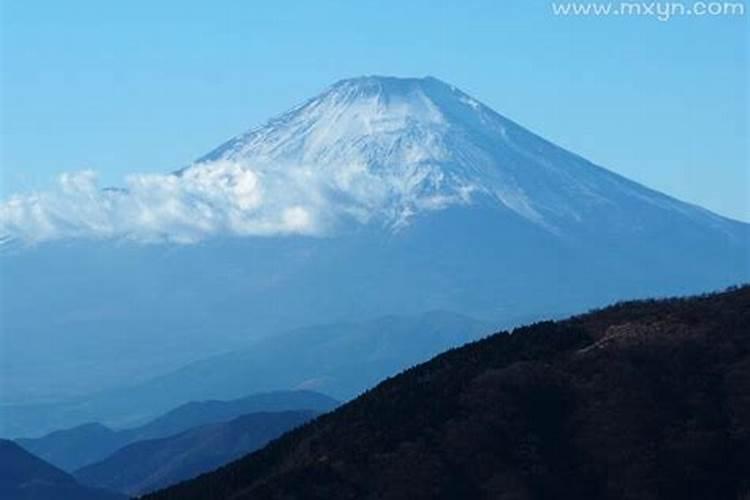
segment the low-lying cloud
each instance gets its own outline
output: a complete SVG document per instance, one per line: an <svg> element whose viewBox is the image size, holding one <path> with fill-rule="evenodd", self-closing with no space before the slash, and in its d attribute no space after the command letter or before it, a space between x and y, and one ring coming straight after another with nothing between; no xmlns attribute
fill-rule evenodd
<svg viewBox="0 0 750 500"><path fill-rule="evenodd" d="M440 209L452 204L468 202L473 188L467 185L454 185L446 181L439 169L423 166L401 175L373 174L367 167L354 165L333 170L300 166L256 169L239 163L219 161L195 165L176 174L135 174L127 177L123 187L107 188L99 185L95 171L88 170L62 174L52 190L13 195L0 203L0 236L30 243L69 238L109 239L117 238L143 242L162 242L191 243L216 236L322 235L333 230L344 218L362 223L381 216L391 227L402 227L416 212Z"/></svg>

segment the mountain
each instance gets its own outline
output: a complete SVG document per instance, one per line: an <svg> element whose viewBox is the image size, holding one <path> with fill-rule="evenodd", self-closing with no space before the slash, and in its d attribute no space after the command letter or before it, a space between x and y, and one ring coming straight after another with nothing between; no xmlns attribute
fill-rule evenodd
<svg viewBox="0 0 750 500"><path fill-rule="evenodd" d="M86 423L67 429L57 430L38 438L25 438L15 439L15 442L31 453L64 470L70 472L82 465L98 460L131 441L124 431L117 431L98 423Z"/></svg>
<svg viewBox="0 0 750 500"><path fill-rule="evenodd" d="M317 413L309 411L286 411L288 412L253 413L225 422L205 425L165 438L135 442L119 450L102 461L77 470L74 475L81 483L123 492L129 495L140 495L202 474L258 449L284 433L310 420Z"/></svg>
<svg viewBox="0 0 750 500"><path fill-rule="evenodd" d="M19 405L5 408L5 426L15 435L77 425L81 422L96 421L117 427L130 427L184 402L209 399L233 399L248 393L276 391L282 388L312 389L330 394L340 400L348 399L403 368L421 362L442 351L476 339L494 329L489 324L446 311L435 311L415 316L386 316L367 321L332 323L301 328L267 337L225 354L210 356L144 382L53 405ZM30 450L70 471L70 464L57 462L45 447ZM289 406L281 409L311 408L321 410L329 409L316 404L312 406ZM83 453L87 445L83 444L78 450Z"/></svg>
<svg viewBox="0 0 750 500"><path fill-rule="evenodd" d="M83 424L70 429L56 431L39 438L29 438L15 440L25 449L67 471L71 471L99 461L117 450L137 441L156 439L174 435L187 430L204 425L228 421L245 414L259 412L304 411L326 412L332 409L339 403L335 399L313 391L300 390L260 393L229 401L206 400L186 403L140 426L115 431L98 423Z"/></svg>
<svg viewBox="0 0 750 500"><path fill-rule="evenodd" d="M84 403L86 410L121 416L129 411L127 405L150 408L157 408L187 400L211 397L232 398L247 392L272 390L280 387L303 388L322 391L340 400L347 400L404 368L424 361L445 350L479 338L493 330L488 324L464 316L446 312L433 312L415 316L387 316L368 321L333 323L302 328L261 339L246 348L196 361L177 370L137 385L103 395L101 399L88 400Z"/></svg>
<svg viewBox="0 0 750 500"><path fill-rule="evenodd" d="M341 400L351 399L383 379L409 366L422 362L443 351L477 339L493 330L491 325L465 316L442 311L413 316L386 316L370 321L336 323L302 328L263 339L246 348L196 361L178 370L156 378L134 388L122 397L138 400L165 393L184 398L207 394L218 394L223 397L229 397L241 390L267 390L275 386L302 387L323 391Z"/></svg>
<svg viewBox="0 0 750 500"><path fill-rule="evenodd" d="M386 381L355 400L286 435L261 450L209 474L148 496L152 499L214 499L473 498L702 499L707 498L732 500L750 495L750 306L750 286L693 298L623 303L564 321L538 323L454 349Z"/></svg>
<svg viewBox="0 0 750 500"><path fill-rule="evenodd" d="M251 340L314 324L368 320L388 314L411 315L445 309L495 324L517 324L524 318L573 312L627 298L692 293L750 279L750 227L637 184L546 141L454 87L434 78L363 77L337 82L316 97L211 151L192 165L171 174L134 177L125 189L96 189L89 176L65 177L61 195L17 198L0 213L0 230L23 242L0 254L4 358L2 404L55 402L150 379L210 355L234 351Z"/></svg>
<svg viewBox="0 0 750 500"><path fill-rule="evenodd" d="M27 452L22 448L11 441L0 439L0 499L9 500L123 500L127 497L101 489L87 487L80 484L71 476Z"/></svg>
<svg viewBox="0 0 750 500"><path fill-rule="evenodd" d="M731 224L721 218L638 185L563 150L505 118L458 89L432 77L421 78L365 77L340 81L320 95L263 126L236 137L199 159L196 165L178 172L183 176L207 175L206 171L223 169L227 161L250 166L262 175L310 165L309 182L325 182L347 208L346 213L375 217L382 215L386 225L399 229L421 214L456 205L488 205L514 214L527 222L562 235L590 235L592 229L610 234L637 234L643 228L633 225L634 219L649 213L675 217L679 214L697 224L731 231ZM360 183L374 184L372 191L365 191ZM360 168L367 174L358 176Z"/></svg>

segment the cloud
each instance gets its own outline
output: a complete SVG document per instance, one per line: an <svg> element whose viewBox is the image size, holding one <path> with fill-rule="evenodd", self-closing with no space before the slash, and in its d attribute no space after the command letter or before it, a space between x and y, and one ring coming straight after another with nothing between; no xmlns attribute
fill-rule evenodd
<svg viewBox="0 0 750 500"><path fill-rule="evenodd" d="M215 236L322 235L332 231L345 220L365 223L376 217L394 228L405 226L413 215L421 211L442 209L452 204L468 202L473 188L467 185L449 186L438 169L425 166L415 167L397 176L374 173L364 165L339 166L334 169L290 165L258 168L228 160L197 164L176 174L134 174L126 177L124 187L104 188L98 184L96 173L90 170L67 173L60 176L55 188L45 191L14 195L0 203L0 236L14 238L30 243L69 238L110 239L116 238L144 242L161 242L192 243Z"/></svg>

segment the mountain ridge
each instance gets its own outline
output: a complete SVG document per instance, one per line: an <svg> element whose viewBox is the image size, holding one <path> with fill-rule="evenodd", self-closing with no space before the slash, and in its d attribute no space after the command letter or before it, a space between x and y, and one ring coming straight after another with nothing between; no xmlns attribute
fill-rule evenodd
<svg viewBox="0 0 750 500"><path fill-rule="evenodd" d="M230 498L234 499L455 498L509 498L525 500L549 498L632 499L640 498L727 499L745 498L750 491L749 432L745 423L750 415L748 383L750 376L750 286L695 297L626 302L561 321L536 323L453 349L385 381L353 401L280 438L267 447L204 476L144 497L152 499Z"/></svg>
<svg viewBox="0 0 750 500"><path fill-rule="evenodd" d="M336 400L317 392L304 390L291 390L260 393L255 393L245 397L231 400L214 400L192 401L180 405L138 426L115 430L98 423L86 423L67 429L59 430L37 438L24 438L14 440L30 452L67 471L72 471L102 460L123 447L146 440L161 439L201 426L224 422L245 414L261 412L302 411L326 412L339 404ZM128 403L144 404L129 398Z"/></svg>
<svg viewBox="0 0 750 500"><path fill-rule="evenodd" d="M306 410L299 411L261 412L245 414L227 421L201 425L170 436L133 442L123 447L101 460L74 471L73 476L83 484L120 492L133 496L151 492L207 472L260 448L272 440L317 416L317 412Z"/></svg>
<svg viewBox="0 0 750 500"><path fill-rule="evenodd" d="M79 483L69 474L49 464L25 450L17 444L8 440L0 439L0 496L6 500L125 500L125 496L102 489L89 487Z"/></svg>

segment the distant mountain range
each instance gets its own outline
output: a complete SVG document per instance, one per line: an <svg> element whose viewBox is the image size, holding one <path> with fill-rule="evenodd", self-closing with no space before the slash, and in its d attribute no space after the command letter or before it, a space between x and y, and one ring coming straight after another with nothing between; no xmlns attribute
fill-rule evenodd
<svg viewBox="0 0 750 500"><path fill-rule="evenodd" d="M241 416L260 412L272 421L277 415L280 427L284 427L284 422L296 422L295 418L308 418L313 413L322 413L332 409L339 403L330 397L311 391L299 390L261 393L230 401L200 401L184 404L140 426L121 430L114 430L97 423L84 424L70 429L56 431L39 438L16 440L27 450L61 468L70 472L90 464L101 461L117 450L133 443L139 443L132 448L137 452L141 443L147 441L155 446L159 445L152 441L186 432L179 442L181 446L187 446L192 438L190 432L197 432L196 438L205 439L210 432L223 433L221 426L203 431L194 431L202 426L226 422ZM264 424L269 431L236 443L238 448L247 451L266 435L266 440L276 436L270 434L276 423ZM240 423L225 430L239 439L239 432L245 430ZM225 449L223 456L220 449L215 450L218 458L235 453L235 448ZM291 416L276 412L292 411ZM258 422L250 418L246 423ZM181 470L172 463L171 468Z"/></svg>
<svg viewBox="0 0 750 500"><path fill-rule="evenodd" d="M81 483L124 493L132 496L139 495L192 478L226 464L262 447L274 439L315 417L317 413L310 411L288 411L253 413L225 422L203 425L166 438L138 441L126 446L100 462L84 467L73 474Z"/></svg>
<svg viewBox="0 0 750 500"><path fill-rule="evenodd" d="M122 189L98 189L89 174L65 177L59 194L17 196L0 214L0 254L4 405L56 402L145 381L208 355L231 352L254 340L312 324L363 321L389 314L410 315L446 309L493 324L509 324L533 317L579 311L625 298L691 293L750 279L750 227L627 180L539 137L452 86L434 78L362 77L338 82L314 98L213 150L192 165L171 174L133 177ZM343 359L356 365L353 354L343 352ZM407 365L394 363L394 371Z"/></svg>
<svg viewBox="0 0 750 500"><path fill-rule="evenodd" d="M233 399L249 394L286 388L301 388L321 391L343 400L351 398L385 378L408 366L424 361L444 350L472 341L493 330L493 326L461 315L445 312L433 312L415 316L387 316L369 321L333 323L302 328L271 336L229 353L209 357L145 382L66 403L4 407L5 427L11 436L42 432L90 421L104 422L118 427L132 427L134 422L153 417L186 401L199 401L207 399ZM299 397L291 397L287 406L258 404L254 409L246 408L233 416L253 411L269 411L306 408L318 410L328 409L317 400L302 404ZM100 432L94 446L101 446L109 452L122 445L133 433L118 432L111 447L105 445L112 441ZM85 464L79 461L74 464L58 462L47 448L29 448L44 458L69 470ZM83 454L89 445L81 442L75 449ZM157 437L154 433L140 437ZM40 443L53 441L45 438Z"/></svg>
<svg viewBox="0 0 750 500"><path fill-rule="evenodd" d="M543 322L490 337L447 352L386 381L351 402L291 432L261 450L213 472L145 497L153 500L230 499L349 499L353 498L432 499L535 499L558 498L615 499L745 499L750 495L750 323L750 286L694 298L624 303L560 322Z"/></svg>
<svg viewBox="0 0 750 500"><path fill-rule="evenodd" d="M0 439L0 498L7 500L125 500L126 496L113 493L101 489L84 486L78 483L72 476L34 456L12 441Z"/></svg>
<svg viewBox="0 0 750 500"><path fill-rule="evenodd" d="M334 323L301 328L260 340L247 348L197 361L177 370L134 387L124 395L125 399L138 401L154 398L165 393L175 398L194 399L213 394L226 398L248 391L268 390L275 387L302 387L323 392L342 400L351 399L385 378L448 349L473 341L496 330L492 325L462 315L441 311L412 316L387 316L368 321Z"/></svg>

